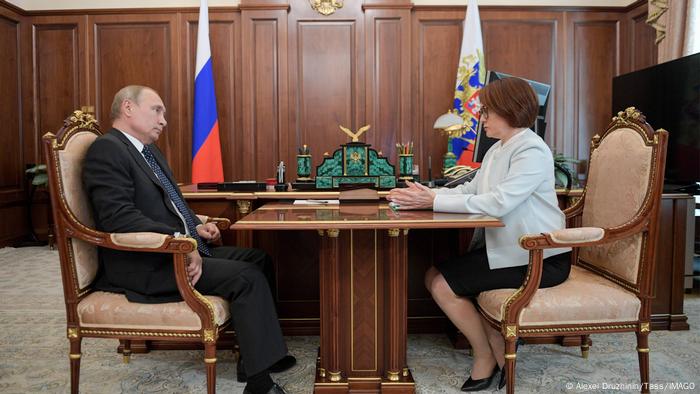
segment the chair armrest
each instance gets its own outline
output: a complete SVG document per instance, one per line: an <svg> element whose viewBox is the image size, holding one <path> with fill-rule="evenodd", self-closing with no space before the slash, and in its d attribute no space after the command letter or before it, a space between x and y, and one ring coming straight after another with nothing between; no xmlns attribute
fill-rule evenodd
<svg viewBox="0 0 700 394"><path fill-rule="evenodd" d="M202 223L207 223L211 222L215 224L219 230L226 230L230 227L231 223L229 219L227 218L210 217L205 215L201 215L197 214L197 216Z"/></svg>
<svg viewBox="0 0 700 394"><path fill-rule="evenodd" d="M139 252L155 251L160 252L168 251L174 247L173 256L173 265L176 284L179 292L185 302L200 318L203 330L215 330L214 310L210 302L194 289L190 282L186 269L188 262L187 253L196 250L196 241L189 237L175 237L171 235L149 232L136 232L132 233L112 233L108 235L113 246Z"/></svg>
<svg viewBox="0 0 700 394"><path fill-rule="evenodd" d="M520 246L527 250L587 246L602 243L609 242L609 240L605 240L606 231L602 228L596 227L581 227L577 228L568 228L554 231L549 233L533 234L529 234L523 235L520 239Z"/></svg>
<svg viewBox="0 0 700 394"><path fill-rule="evenodd" d="M187 264L187 254L197 249L197 242L193 238L184 236L176 237L164 234L151 232L117 233L106 233L82 226L76 228L69 223L63 229L69 237L80 239L92 245L119 250L141 252L152 252L172 254L175 279L178 291L187 305L199 316L202 323L202 332L203 338L207 335L218 335L214 318L214 309L210 302L197 291L191 284L186 270Z"/></svg>
<svg viewBox="0 0 700 394"><path fill-rule="evenodd" d="M77 228L67 224L64 229L69 237L80 239L90 244L111 249L128 251L151 252L177 254L186 254L193 251L198 247L195 239L183 236L177 237L165 234L152 232L114 233L107 233L84 227Z"/></svg>
<svg viewBox="0 0 700 394"><path fill-rule="evenodd" d="M551 248L577 247L609 242L615 237L606 237L606 230L598 227L582 227L557 230L549 233L523 235L520 239L520 246L529 251L529 263L525 281L522 285L505 303L506 307L503 316L503 322L507 325L517 324L522 309L526 307L540 286L543 266L543 250Z"/></svg>
<svg viewBox="0 0 700 394"><path fill-rule="evenodd" d="M110 236L111 241L116 245L125 247L141 249L144 248L160 248L165 244L169 237L167 234L163 234L150 232L136 232L132 233L111 233Z"/></svg>

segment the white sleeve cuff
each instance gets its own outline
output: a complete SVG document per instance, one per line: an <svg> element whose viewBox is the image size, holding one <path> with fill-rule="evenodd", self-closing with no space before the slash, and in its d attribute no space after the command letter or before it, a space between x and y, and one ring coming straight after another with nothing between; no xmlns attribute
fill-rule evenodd
<svg viewBox="0 0 700 394"><path fill-rule="evenodd" d="M434 200L433 205L433 210L436 212L465 213L467 213L465 201L469 198L469 195L459 194L437 194Z"/></svg>

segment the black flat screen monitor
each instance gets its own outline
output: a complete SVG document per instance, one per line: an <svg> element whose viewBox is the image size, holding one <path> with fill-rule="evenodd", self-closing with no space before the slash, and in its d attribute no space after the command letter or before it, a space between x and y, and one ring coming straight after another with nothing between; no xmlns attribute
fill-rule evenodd
<svg viewBox="0 0 700 394"><path fill-rule="evenodd" d="M700 53L698 53L613 78L612 110L613 114L633 106L644 114L648 123L655 129L663 128L669 132L669 136L665 172L665 191L683 191L692 194L700 194L700 138Z"/></svg>
<svg viewBox="0 0 700 394"><path fill-rule="evenodd" d="M537 94L539 107L538 115L535 124L531 126L531 129L544 139L544 136L546 124L545 119L549 95L551 89L550 85L534 81L521 78L529 83ZM485 132L482 132L482 124L479 120L474 150L474 162L481 162L488 149L498 140L493 138L487 137ZM488 71L486 78L486 84L496 80L508 78L513 76L508 74L495 71Z"/></svg>

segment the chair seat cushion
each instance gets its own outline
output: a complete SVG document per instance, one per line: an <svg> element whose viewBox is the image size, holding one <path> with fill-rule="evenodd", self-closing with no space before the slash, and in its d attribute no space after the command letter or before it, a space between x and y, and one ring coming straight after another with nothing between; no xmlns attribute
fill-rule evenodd
<svg viewBox="0 0 700 394"><path fill-rule="evenodd" d="M538 290L527 307L523 309L518 322L519 326L531 326L573 324L587 324L636 321L639 317L641 303L635 294L599 275L578 266L572 266L569 278L558 286ZM478 304L485 313L497 321L501 321L504 303L516 290L512 289L497 289L480 293L478 297Z"/></svg>
<svg viewBox="0 0 700 394"><path fill-rule="evenodd" d="M153 304L136 303L128 301L124 294L97 291L90 294L80 301L77 308L78 316L82 327L130 329L181 330L201 330L201 319L189 307L184 301L180 302ZM219 326L226 322L230 317L228 301L216 296L204 296L212 303L214 310L215 321Z"/></svg>

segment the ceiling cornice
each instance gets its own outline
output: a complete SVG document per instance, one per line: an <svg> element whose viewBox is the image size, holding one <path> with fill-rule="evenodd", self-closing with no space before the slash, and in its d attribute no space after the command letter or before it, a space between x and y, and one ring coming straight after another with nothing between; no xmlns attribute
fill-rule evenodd
<svg viewBox="0 0 700 394"><path fill-rule="evenodd" d="M39 11L103 9L117 10L121 9L168 8L187 8L199 6L199 0L149 0L147 6L143 0L102 0L97 2L92 0L4 0L20 10L34 12ZM576 7L627 8L637 0L477 0L479 6L534 7ZM468 0L413 0L414 6L465 6ZM240 6L240 0L208 0L209 7L236 7Z"/></svg>

